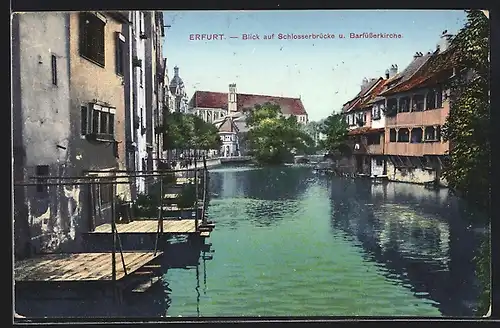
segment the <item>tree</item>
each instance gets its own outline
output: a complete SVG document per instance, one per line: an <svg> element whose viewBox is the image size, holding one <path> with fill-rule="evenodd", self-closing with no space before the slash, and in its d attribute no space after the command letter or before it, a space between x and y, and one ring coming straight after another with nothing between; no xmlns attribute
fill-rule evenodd
<svg viewBox="0 0 500 328"><path fill-rule="evenodd" d="M348 144L348 125L344 118L342 114L338 113L333 113L325 119L319 128L320 133L322 133L325 137L319 143L320 148L326 151L328 155L333 157L338 156L342 156L350 154L350 148Z"/></svg>
<svg viewBox="0 0 500 328"><path fill-rule="evenodd" d="M191 114L186 114L175 112L173 113L169 113L165 116L164 133L165 133L164 142L167 149L193 149L200 150L219 149L222 144L217 129L213 124L205 122L198 116Z"/></svg>
<svg viewBox="0 0 500 328"><path fill-rule="evenodd" d="M287 118L281 115L281 110L279 105L268 103L261 105L257 105L247 113L246 124L250 128L246 138L250 152L260 164L280 164L292 158L293 154L304 153L314 145L314 141L302 128L294 115Z"/></svg>
<svg viewBox="0 0 500 328"><path fill-rule="evenodd" d="M456 53L454 66L460 69L450 83L450 113L443 128L443 134L444 140L450 141L451 148L449 156L449 164L443 169L443 174L451 189L459 192L466 201L481 209L490 209L490 160L491 156L490 139L491 132L490 125L489 80L490 76L489 43L489 22L485 15L479 10L467 10L467 21L465 25L457 34L450 45ZM478 312L485 313L489 307L491 286L490 275L490 242L488 237L483 243L476 259L478 277L482 283L484 291L481 297Z"/></svg>

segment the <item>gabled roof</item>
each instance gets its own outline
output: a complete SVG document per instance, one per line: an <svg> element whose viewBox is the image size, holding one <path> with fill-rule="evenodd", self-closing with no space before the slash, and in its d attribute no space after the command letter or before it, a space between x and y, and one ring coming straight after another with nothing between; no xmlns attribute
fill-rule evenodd
<svg viewBox="0 0 500 328"><path fill-rule="evenodd" d="M263 95L247 94L237 93L237 107L239 111L252 108L257 104L261 105L268 102L279 105L283 114L298 115L308 115L300 98L279 97ZM189 104L191 108L215 108L228 109L228 93L204 91L196 91L190 101Z"/></svg>
<svg viewBox="0 0 500 328"><path fill-rule="evenodd" d="M364 100L364 97L370 93L374 88L376 86L380 83L383 79L379 77L378 79L376 78L369 81L353 99L345 104L344 105L341 112L345 113L350 112L354 110L359 109L361 104Z"/></svg>
<svg viewBox="0 0 500 328"><path fill-rule="evenodd" d="M398 87L405 83L413 77L425 64L433 55L428 53L414 59L397 77L398 81L393 85L385 91L379 95L383 96L393 93Z"/></svg>
<svg viewBox="0 0 500 328"><path fill-rule="evenodd" d="M218 128L219 132L227 132L238 133L239 131L238 127L234 123L232 118L228 116L227 116L219 123Z"/></svg>
<svg viewBox="0 0 500 328"><path fill-rule="evenodd" d="M448 48L447 50L441 53L434 53L429 59L411 78L383 94L389 95L401 92L405 92L416 88L420 88L436 84L444 80L452 74L452 69L457 66L459 53L455 48Z"/></svg>
<svg viewBox="0 0 500 328"><path fill-rule="evenodd" d="M373 104L374 100L380 93L384 88L385 87L388 80L389 79L379 79L377 83L372 90L371 90L363 97L363 101L362 102L358 107L362 109L369 106Z"/></svg>

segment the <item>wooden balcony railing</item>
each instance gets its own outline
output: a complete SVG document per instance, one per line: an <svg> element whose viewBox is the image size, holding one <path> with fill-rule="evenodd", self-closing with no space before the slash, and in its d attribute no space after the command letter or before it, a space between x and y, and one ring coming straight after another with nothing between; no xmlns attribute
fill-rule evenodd
<svg viewBox="0 0 500 328"><path fill-rule="evenodd" d="M449 113L449 104L450 103L446 102L443 104L443 108L428 110L419 112L415 112L399 113L393 117L386 117L386 127L407 126L421 126L442 125L444 124Z"/></svg>
<svg viewBox="0 0 500 328"><path fill-rule="evenodd" d="M426 142L420 143L398 142L389 142L385 144L384 154L389 155L412 156L437 155L444 155L448 152L449 148L449 142Z"/></svg>

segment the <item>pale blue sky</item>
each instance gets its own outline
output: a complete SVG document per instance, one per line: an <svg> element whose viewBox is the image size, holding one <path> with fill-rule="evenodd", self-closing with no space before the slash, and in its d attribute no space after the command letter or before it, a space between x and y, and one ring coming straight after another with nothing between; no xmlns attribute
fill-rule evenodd
<svg viewBox="0 0 500 328"><path fill-rule="evenodd" d="M164 23L172 26L166 30L164 53L167 58L170 77L173 76L173 67L177 65L190 98L196 90L227 92L229 83L236 83L238 92L293 97L300 96L311 120L319 120L340 109L343 103L352 98L359 90L362 79L382 76L390 65L397 64L402 71L412 59L415 52L433 51L443 30L455 34L465 23L465 14L462 10L421 11L386 10L382 11L350 10L345 11L204 11L165 12ZM346 33L346 39L286 40L276 39L278 33L308 34L313 33ZM404 36L400 39L351 39L347 36L351 33L398 33ZM223 33L227 39L221 41L190 41L190 34L204 34ZM240 36L244 33L257 33L262 39L265 34L275 34L275 40L251 40L231 39L230 36Z"/></svg>

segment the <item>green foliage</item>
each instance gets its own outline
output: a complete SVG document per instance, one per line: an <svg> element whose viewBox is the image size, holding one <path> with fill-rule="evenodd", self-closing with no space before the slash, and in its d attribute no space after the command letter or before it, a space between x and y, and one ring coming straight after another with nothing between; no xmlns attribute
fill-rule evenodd
<svg viewBox="0 0 500 328"><path fill-rule="evenodd" d="M491 154L490 141L489 69L489 21L480 10L471 10L466 13L468 20L464 28L462 28L452 42L452 46L456 47L459 53L457 66L466 70L459 74L451 81L450 114L443 128L443 138L451 142L450 163L444 170L443 174L452 189L459 191L468 201L482 208L489 208L490 202L490 158Z"/></svg>
<svg viewBox="0 0 500 328"><path fill-rule="evenodd" d="M476 272L478 279L482 285L482 291L479 297L479 304L476 313L481 316L485 315L488 311L491 303L491 243L490 236L489 234L482 240L481 245L476 256L475 256L474 260L476 264Z"/></svg>
<svg viewBox="0 0 500 328"><path fill-rule="evenodd" d="M215 149L219 149L222 144L218 133L218 129L212 124L204 121L196 115L173 112L164 116L164 141L166 149L199 149L204 150Z"/></svg>
<svg viewBox="0 0 500 328"><path fill-rule="evenodd" d="M325 137L319 144L320 148L324 150L331 156L337 156L348 155L350 151L350 148L348 144L348 125L343 115L339 113L334 113L327 117L321 125L319 130Z"/></svg>
<svg viewBox="0 0 500 328"><path fill-rule="evenodd" d="M196 203L196 188L195 184L184 184L182 189L178 198L177 204L180 209L185 209L194 207L195 201Z"/></svg>
<svg viewBox="0 0 500 328"><path fill-rule="evenodd" d="M443 139L450 141L449 165L444 168L443 175L452 189L459 192L467 201L480 209L487 210L490 206L490 160L491 154L490 137L491 133L490 126L489 80L490 76L489 43L489 21L480 10L467 10L467 22L453 40L450 48L457 52L455 67L462 70L450 82L450 113L443 128ZM478 314L484 314L490 306L490 297L491 283L489 271L491 258L489 240L483 242L476 259L478 277L483 287Z"/></svg>
<svg viewBox="0 0 500 328"><path fill-rule="evenodd" d="M314 141L303 129L301 125L297 122L296 116L285 117L280 115L281 111L279 105L268 103L261 105L256 105L254 109L249 111L247 115L246 124L250 128L245 140L251 153L260 164L281 164L292 159L294 153L298 154L307 152L310 148L314 147Z"/></svg>
<svg viewBox="0 0 500 328"><path fill-rule="evenodd" d="M159 204L159 200L154 198L151 194L139 194L135 202L133 207L134 211L134 215L137 217L153 217L157 215L157 207Z"/></svg>

